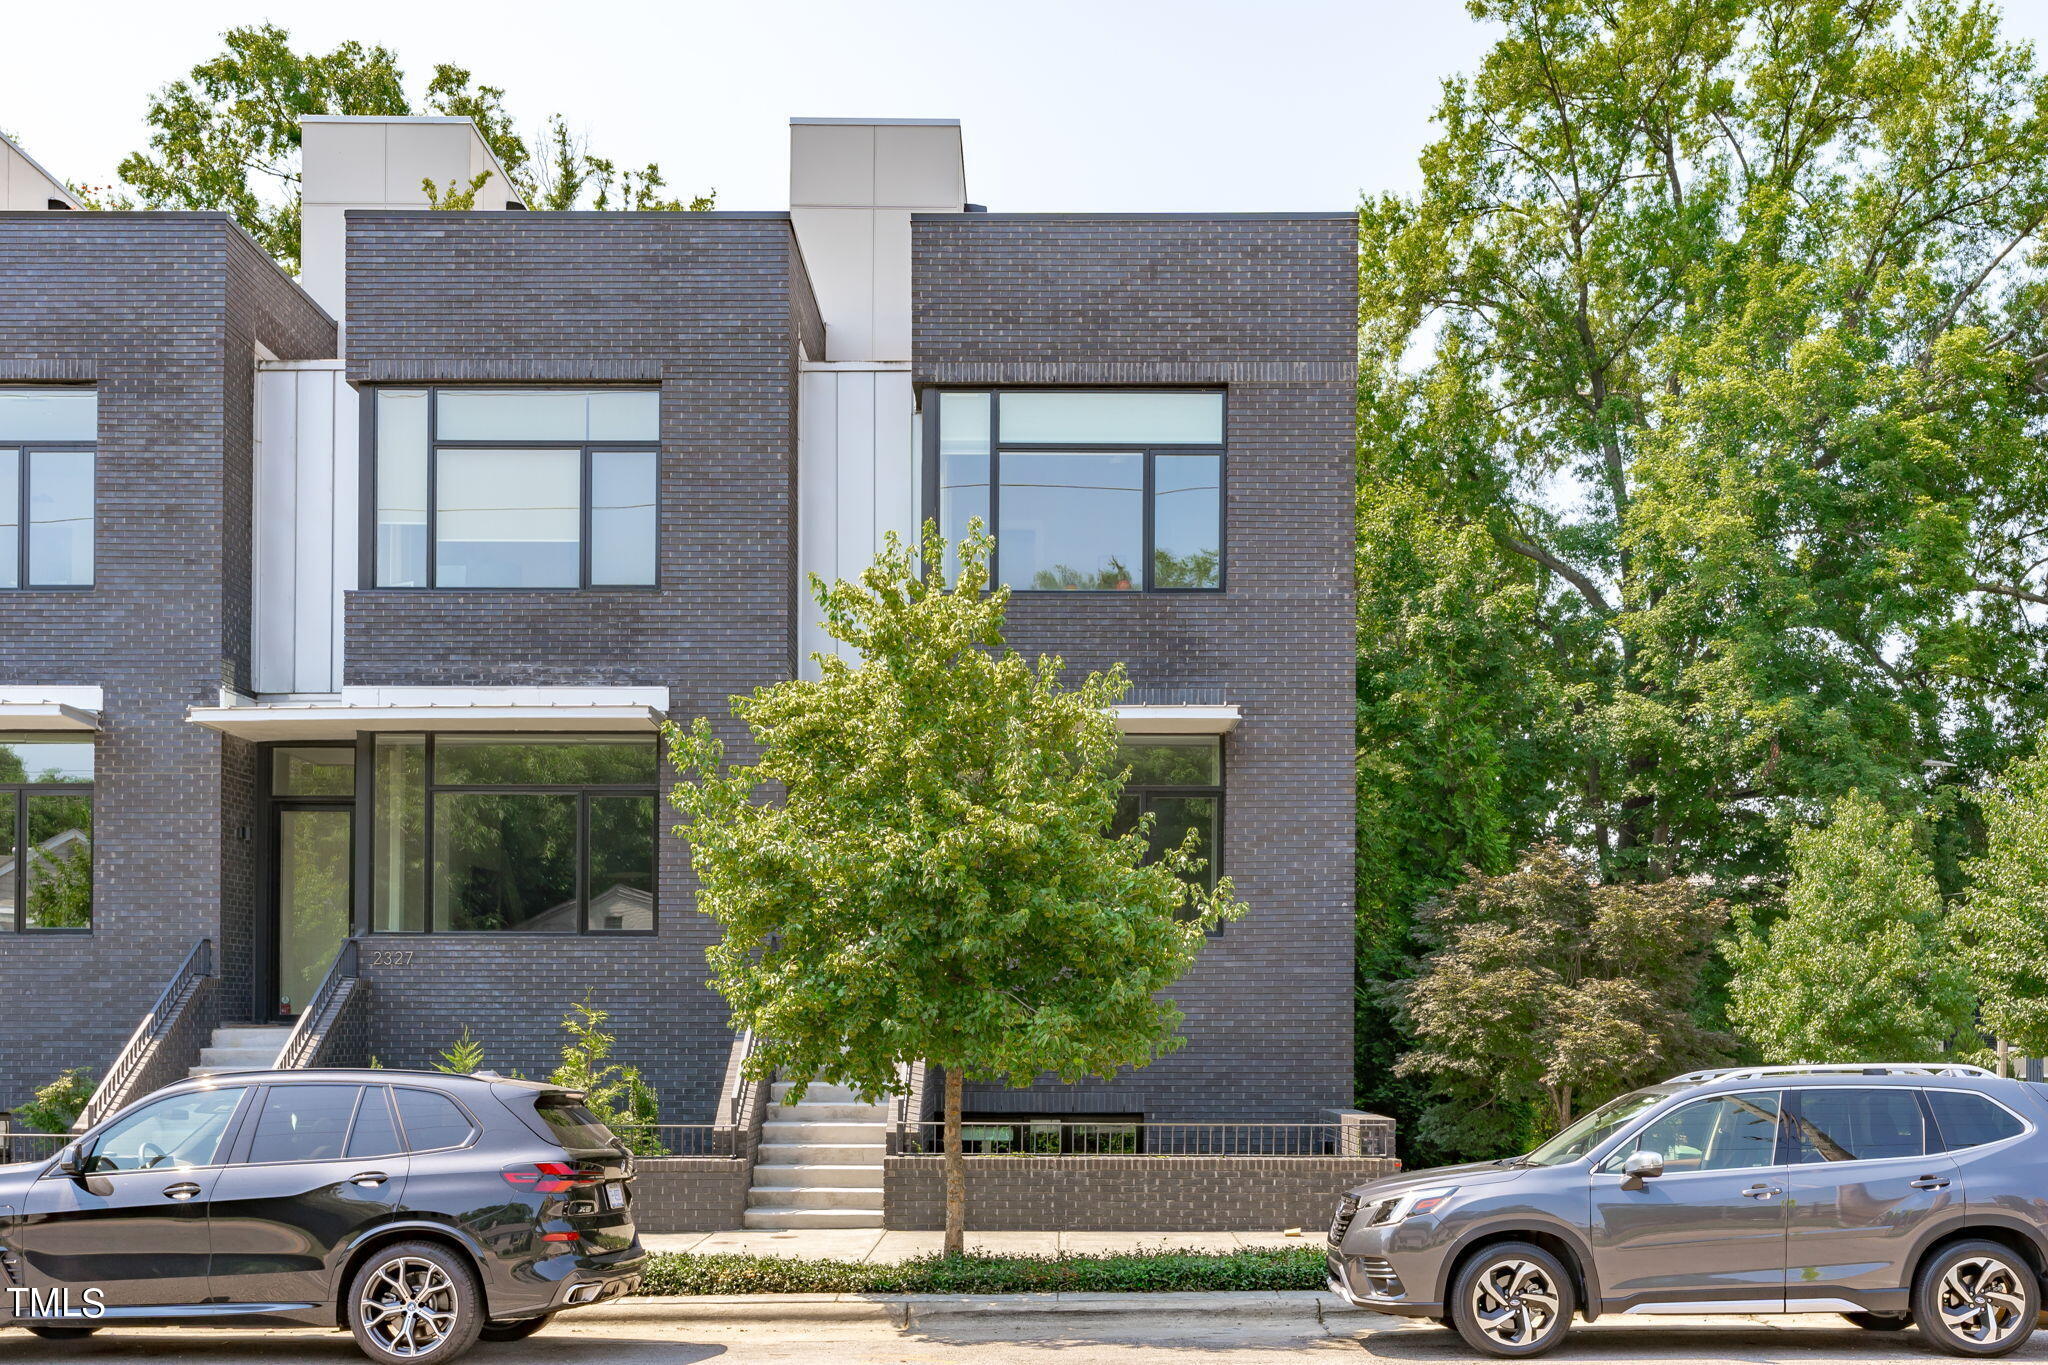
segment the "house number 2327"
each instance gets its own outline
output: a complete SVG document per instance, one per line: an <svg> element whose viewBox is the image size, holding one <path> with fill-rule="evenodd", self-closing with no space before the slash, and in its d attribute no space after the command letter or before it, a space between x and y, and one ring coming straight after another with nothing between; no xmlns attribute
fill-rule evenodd
<svg viewBox="0 0 2048 1365"><path fill-rule="evenodd" d="M369 953L369 965L374 967L381 966L391 966L398 967L409 966L413 964L415 953L411 950L380 950Z"/></svg>

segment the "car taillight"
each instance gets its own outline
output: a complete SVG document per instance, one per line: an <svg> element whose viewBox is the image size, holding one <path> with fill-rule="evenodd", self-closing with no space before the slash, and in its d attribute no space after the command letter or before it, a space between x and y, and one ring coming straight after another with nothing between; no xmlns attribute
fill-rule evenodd
<svg viewBox="0 0 2048 1365"><path fill-rule="evenodd" d="M529 1187L537 1192L550 1193L563 1192L580 1185L596 1183L596 1178L580 1174L575 1166L557 1162L540 1162L531 1164L508 1166L502 1172L504 1180L516 1186Z"/></svg>

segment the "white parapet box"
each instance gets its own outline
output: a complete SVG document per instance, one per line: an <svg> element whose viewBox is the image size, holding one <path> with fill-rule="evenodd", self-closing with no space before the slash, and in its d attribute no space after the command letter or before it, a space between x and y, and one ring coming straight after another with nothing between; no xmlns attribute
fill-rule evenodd
<svg viewBox="0 0 2048 1365"><path fill-rule="evenodd" d="M38 163L4 134L0 132L0 211L37 211L78 209L79 204L66 185Z"/></svg>

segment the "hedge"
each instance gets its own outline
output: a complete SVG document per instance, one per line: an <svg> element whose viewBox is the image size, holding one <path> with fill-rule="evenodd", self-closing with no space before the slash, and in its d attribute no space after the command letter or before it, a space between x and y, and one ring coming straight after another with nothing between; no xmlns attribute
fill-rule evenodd
<svg viewBox="0 0 2048 1365"><path fill-rule="evenodd" d="M639 1293L646 1295L727 1295L761 1293L888 1293L987 1294L1000 1293L1320 1290L1327 1280L1324 1252L1317 1246L1210 1253L1157 1251L1097 1256L923 1256L892 1264L720 1254L658 1253L650 1256Z"/></svg>

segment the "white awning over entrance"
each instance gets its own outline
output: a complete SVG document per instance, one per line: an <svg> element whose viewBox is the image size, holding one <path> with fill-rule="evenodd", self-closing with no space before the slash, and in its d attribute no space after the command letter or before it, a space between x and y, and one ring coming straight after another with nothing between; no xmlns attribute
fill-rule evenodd
<svg viewBox="0 0 2048 1365"><path fill-rule="evenodd" d="M1125 704L1114 707L1118 729L1125 734L1222 734L1234 730L1241 721L1241 711L1236 703L1200 704Z"/></svg>
<svg viewBox="0 0 2048 1365"><path fill-rule="evenodd" d="M224 693L220 706L190 708L189 722L249 740L326 740L351 738L359 732L653 732L666 718L669 691L662 687L443 687L409 688L349 687L327 697L262 699Z"/></svg>
<svg viewBox="0 0 2048 1365"><path fill-rule="evenodd" d="M96 686L0 687L0 731L96 732L101 728L101 713L104 708L103 689Z"/></svg>

